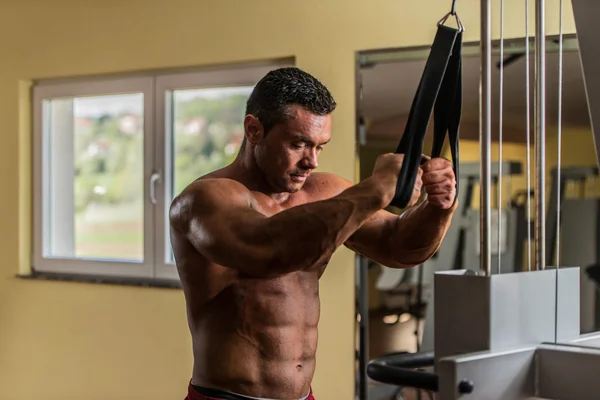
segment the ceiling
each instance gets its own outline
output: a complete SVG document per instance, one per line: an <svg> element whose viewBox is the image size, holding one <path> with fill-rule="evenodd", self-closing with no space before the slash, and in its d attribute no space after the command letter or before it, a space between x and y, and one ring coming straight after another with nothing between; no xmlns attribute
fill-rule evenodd
<svg viewBox="0 0 600 400"><path fill-rule="evenodd" d="M413 98L426 62L426 59L377 63L361 69L362 91L360 110L367 123L367 141L397 142L403 131ZM521 57L516 61L504 67L503 141L524 142L526 137L526 57ZM563 89L562 120L563 126L590 127L589 117L578 51L563 52ZM479 140L479 92L480 58L476 56L463 56L463 102L461 128L461 138ZM559 57L557 53L547 53L546 58L546 98L547 127L550 131L558 120L558 65ZM498 138L499 93L500 69L495 66L500 57L492 56L492 107L493 111L492 122L493 140ZM531 124L532 130L534 121L534 56L530 60L530 98Z"/></svg>

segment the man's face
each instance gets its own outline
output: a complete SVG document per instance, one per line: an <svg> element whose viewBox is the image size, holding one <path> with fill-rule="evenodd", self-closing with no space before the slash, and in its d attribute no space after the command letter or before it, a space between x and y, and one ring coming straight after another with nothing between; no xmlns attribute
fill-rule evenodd
<svg viewBox="0 0 600 400"><path fill-rule="evenodd" d="M331 115L322 116L316 115L298 106L291 106L289 116L285 122L277 125L262 138L254 150L255 159L267 182L275 192L280 193L284 192L293 193L300 190L311 172L318 167L318 158L324 146L331 138Z"/></svg>

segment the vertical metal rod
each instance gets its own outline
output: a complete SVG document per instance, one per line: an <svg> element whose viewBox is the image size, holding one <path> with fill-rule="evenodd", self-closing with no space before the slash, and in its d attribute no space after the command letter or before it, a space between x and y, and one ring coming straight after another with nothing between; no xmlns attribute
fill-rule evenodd
<svg viewBox="0 0 600 400"><path fill-rule="evenodd" d="M500 55L499 102L499 128L498 151L498 170L497 189L498 193L497 208L497 223L498 227L497 238L497 247L498 275L501 271L502 260L501 253L502 224L503 178L503 162L503 110L504 78L504 4L504 0L500 0Z"/></svg>
<svg viewBox="0 0 600 400"><path fill-rule="evenodd" d="M535 43L535 89L536 93L535 112L536 131L535 150L536 159L535 178L535 231L536 269L541 270L546 269L545 250L545 175L546 164L545 160L546 108L546 97L545 86L546 82L545 31L545 0L536 0L535 19L536 28Z"/></svg>
<svg viewBox="0 0 600 400"><path fill-rule="evenodd" d="M559 45L558 80L558 110L557 133L557 169L558 182L561 182L562 152L562 125L563 73L563 0L560 0L559 5ZM560 263L560 228L561 196L557 196L556 236L555 254L556 267L558 271Z"/></svg>
<svg viewBox="0 0 600 400"><path fill-rule="evenodd" d="M367 258L359 255L358 257L359 283L359 314L360 318L359 327L359 369L360 373L359 386L359 400L368 400L368 386L367 365L369 357L369 338L368 323L369 319L368 296L368 266L369 262Z"/></svg>
<svg viewBox="0 0 600 400"><path fill-rule="evenodd" d="M490 224L491 214L491 9L490 0L481 0L481 27L480 54L481 58L480 77L480 187L480 272L487 276L491 276L491 228Z"/></svg>
<svg viewBox="0 0 600 400"><path fill-rule="evenodd" d="M559 5L559 45L558 88L558 114L557 153L557 170L558 182L561 182L561 166L562 144L562 102L563 94L562 90L563 86L563 1L560 0ZM560 196L557 196L556 236L556 260L555 283L555 343L558 342L558 295L560 256L560 217L561 205Z"/></svg>
<svg viewBox="0 0 600 400"><path fill-rule="evenodd" d="M525 44L526 50L526 56L525 60L526 68L526 138L527 142L526 147L526 173L527 185L526 208L527 232L527 263L528 271L531 271L531 242L532 238L531 231L531 151L531 141L530 136L531 124L530 119L531 115L530 102L530 57L529 18L529 0L526 0L525 5L525 20L526 40Z"/></svg>

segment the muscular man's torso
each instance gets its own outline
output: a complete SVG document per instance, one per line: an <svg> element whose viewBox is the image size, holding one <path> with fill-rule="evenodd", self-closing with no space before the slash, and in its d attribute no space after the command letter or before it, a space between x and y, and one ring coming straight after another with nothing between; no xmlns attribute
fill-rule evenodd
<svg viewBox="0 0 600 400"><path fill-rule="evenodd" d="M308 394L315 368L315 358L318 336L317 329L320 313L319 289L318 282L327 264L309 265L302 271L270 279L259 279L244 275L240 272L208 261L185 239L174 233L171 240L187 304L189 327L192 335L194 358L192 384L214 388L255 397L282 399L300 398ZM252 192L251 206L260 213L270 216L294 206L331 197L333 189L325 182L327 175L314 174L309 177L302 190L292 196L290 201L280 205L262 193ZM235 178L223 170L203 178Z"/></svg>

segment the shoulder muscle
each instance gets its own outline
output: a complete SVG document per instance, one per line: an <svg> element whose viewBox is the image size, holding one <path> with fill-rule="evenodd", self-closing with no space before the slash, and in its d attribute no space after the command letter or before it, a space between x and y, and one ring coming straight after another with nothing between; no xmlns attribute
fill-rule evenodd
<svg viewBox="0 0 600 400"><path fill-rule="evenodd" d="M203 215L209 215L218 211L224 211L229 207L235 208L240 207L250 207L251 199L251 193L246 187L236 181L228 179L203 179L195 182L191 184L180 194L175 198L171 204L169 212L170 223L176 228L182 228L191 221Z"/></svg>

